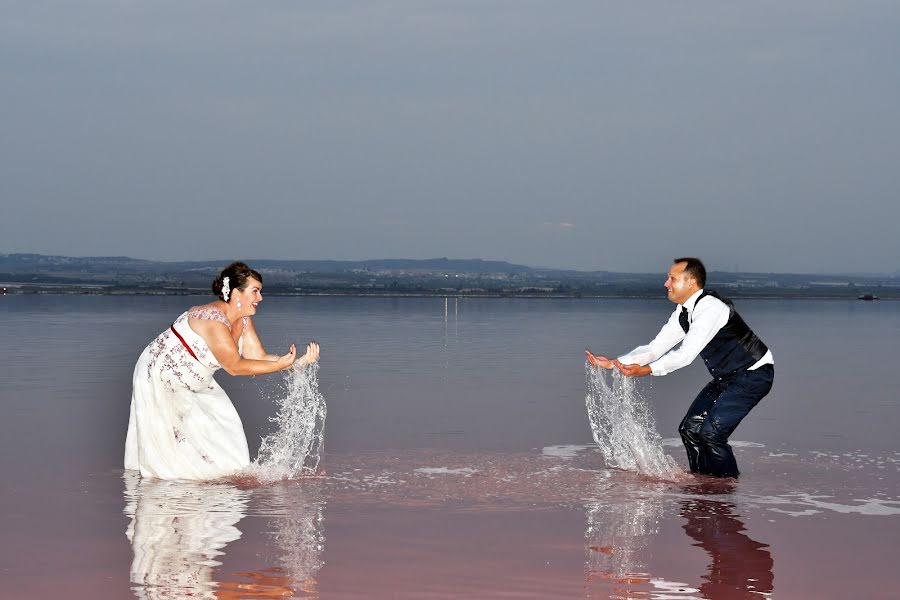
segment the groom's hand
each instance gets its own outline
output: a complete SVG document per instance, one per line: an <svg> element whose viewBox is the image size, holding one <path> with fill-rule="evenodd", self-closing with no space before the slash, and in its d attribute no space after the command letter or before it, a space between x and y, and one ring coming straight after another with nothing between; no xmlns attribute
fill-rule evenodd
<svg viewBox="0 0 900 600"><path fill-rule="evenodd" d="M631 364L624 364L618 363L616 366L623 375L631 377L636 377L649 375L653 372L650 367L645 365Z"/></svg>
<svg viewBox="0 0 900 600"><path fill-rule="evenodd" d="M591 365L596 368L602 367L603 368L610 369L614 367L618 361L613 361L603 356L595 356L588 350L585 351L588 360Z"/></svg>

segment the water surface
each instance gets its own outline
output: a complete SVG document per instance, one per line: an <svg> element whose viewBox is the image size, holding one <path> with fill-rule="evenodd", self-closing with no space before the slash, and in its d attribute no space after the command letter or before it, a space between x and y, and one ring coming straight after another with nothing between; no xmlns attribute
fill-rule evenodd
<svg viewBox="0 0 900 600"><path fill-rule="evenodd" d="M651 339L672 308L665 300L521 300L329 298L265 298L256 323L270 352L313 339L323 344L319 386L328 404L324 449L318 477L254 487L140 481L121 471L132 368L143 347L187 306L206 299L179 297L6 296L0 299L4 347L0 370L0 465L5 477L0 503L0 598L123 598L132 597L513 598L893 598L900 595L900 579L893 564L900 527L900 447L895 430L900 417L900 385L891 364L900 331L900 302L743 300L737 308L776 354L776 386L733 435L743 476L738 484L662 481L607 467L593 440L585 405L584 347L615 354ZM685 466L675 427L708 375L696 364L666 377L638 381L670 457ZM221 372L218 377L240 411L254 455L263 436L269 434L281 377L232 378Z"/></svg>

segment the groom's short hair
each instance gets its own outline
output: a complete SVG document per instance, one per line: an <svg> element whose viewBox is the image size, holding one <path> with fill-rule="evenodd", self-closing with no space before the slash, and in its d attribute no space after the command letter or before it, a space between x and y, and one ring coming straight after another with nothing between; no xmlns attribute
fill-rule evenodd
<svg viewBox="0 0 900 600"><path fill-rule="evenodd" d="M674 259L673 264L677 264L682 262L687 263L684 272L694 279L700 288L705 287L706 279L706 271L705 267L700 259L692 257L684 257Z"/></svg>

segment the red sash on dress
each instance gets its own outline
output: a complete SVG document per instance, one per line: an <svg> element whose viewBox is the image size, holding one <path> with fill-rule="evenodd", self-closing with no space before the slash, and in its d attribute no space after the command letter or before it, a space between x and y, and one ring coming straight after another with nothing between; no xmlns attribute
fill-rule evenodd
<svg viewBox="0 0 900 600"><path fill-rule="evenodd" d="M173 323L170 327L171 330L180 341L185 348L193 358L199 362L199 360L191 348L180 334L176 330Z"/></svg>

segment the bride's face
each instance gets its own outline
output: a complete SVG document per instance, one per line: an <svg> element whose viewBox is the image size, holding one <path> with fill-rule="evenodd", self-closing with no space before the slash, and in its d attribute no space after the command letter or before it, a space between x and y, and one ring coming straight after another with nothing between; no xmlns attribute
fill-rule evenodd
<svg viewBox="0 0 900 600"><path fill-rule="evenodd" d="M238 290L238 294L241 304L241 313L248 316L255 315L257 310L258 305L263 299L261 291L263 286L259 281L252 277L247 279L244 289Z"/></svg>

